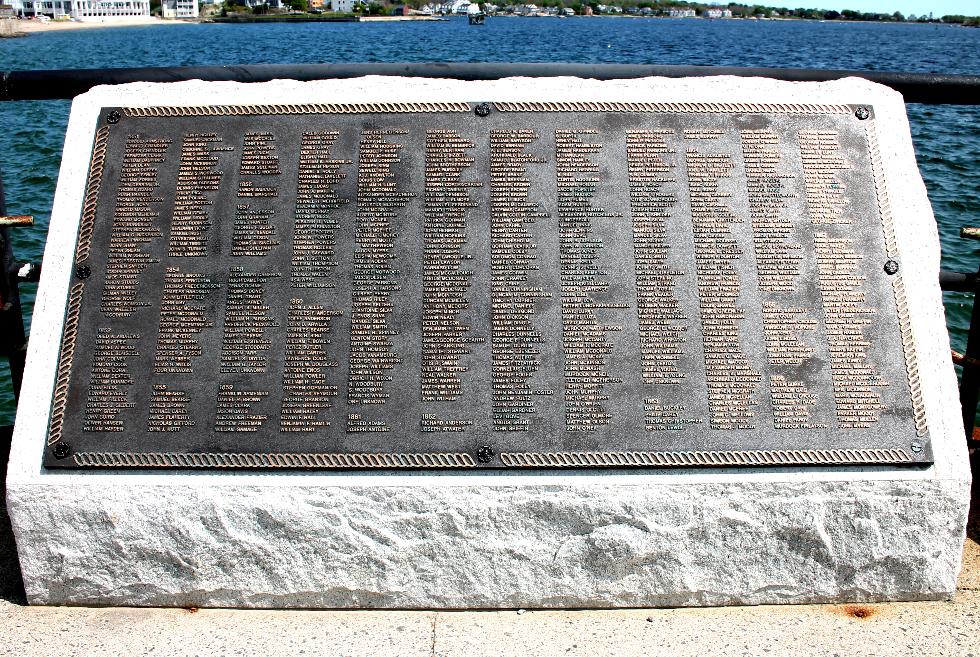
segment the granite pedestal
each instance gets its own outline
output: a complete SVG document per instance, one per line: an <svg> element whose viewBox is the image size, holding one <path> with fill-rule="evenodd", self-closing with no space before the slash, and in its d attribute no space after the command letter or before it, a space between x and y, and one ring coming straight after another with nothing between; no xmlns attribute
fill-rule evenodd
<svg viewBox="0 0 980 657"><path fill-rule="evenodd" d="M916 164L901 96L861 79L813 84L722 77L693 80L652 79L612 82L571 79L522 79L482 82L380 78L317 82L139 84L97 88L74 101L51 222L7 480L7 499L29 601L34 604L332 608L550 608L674 606L941 599L953 595L964 536L970 478L938 281L939 245L936 226ZM910 326L917 348L922 401L934 462L927 466L842 466L460 472L55 471L41 466L96 118L103 107L333 102L441 102L460 98L515 102L542 101L789 103L873 104L886 185L906 284Z"/></svg>

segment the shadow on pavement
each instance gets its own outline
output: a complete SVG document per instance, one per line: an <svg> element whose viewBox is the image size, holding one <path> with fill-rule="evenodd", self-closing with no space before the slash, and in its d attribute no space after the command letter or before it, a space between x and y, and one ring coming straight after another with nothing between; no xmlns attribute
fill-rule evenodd
<svg viewBox="0 0 980 657"><path fill-rule="evenodd" d="M967 537L980 544L980 449L976 449L971 456L971 468L973 475L971 498L971 502L967 526Z"/></svg>
<svg viewBox="0 0 980 657"><path fill-rule="evenodd" d="M11 441L12 426L2 426L0 430L0 466L3 472L3 484L0 488L0 599L10 603L19 604L26 604L26 598L23 585L21 572L10 522L6 510L5 487L6 470Z"/></svg>

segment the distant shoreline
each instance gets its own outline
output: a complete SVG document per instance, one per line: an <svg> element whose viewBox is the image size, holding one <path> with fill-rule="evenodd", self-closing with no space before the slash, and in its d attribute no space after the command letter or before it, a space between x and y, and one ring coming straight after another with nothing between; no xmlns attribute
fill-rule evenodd
<svg viewBox="0 0 980 657"><path fill-rule="evenodd" d="M207 23L234 24L334 22L359 22L372 23L413 21L432 22L446 21L455 16L371 16L349 17L300 17L290 18L287 13L280 17L252 17L248 15L194 19L164 19L155 16L123 17L103 19L93 18L81 21L55 20L42 21L34 19L3 19L12 24L13 31L0 31L0 37L21 37L33 34L66 30L99 29L161 25L189 25ZM561 18L587 19L606 18L639 19L669 21L723 21L820 22L869 25L873 24L934 25L962 26L958 24L904 22L900 23L830 19L807 19L796 17L747 18L729 18L709 19L689 17L679 18L657 16L653 17L626 15L601 15L591 16L575 15ZM559 18L555 16L526 16L504 14L492 16L490 20L514 18Z"/></svg>
<svg viewBox="0 0 980 657"><path fill-rule="evenodd" d="M163 19L156 17L151 16L147 17L122 17L106 19L99 19L95 18L82 21L54 20L43 21L34 19L9 19L13 24L14 33L8 36L20 36L47 32L84 29L101 29L117 27L127 27L153 25L195 24L199 21L191 21L172 19Z"/></svg>
<svg viewBox="0 0 980 657"><path fill-rule="evenodd" d="M241 24L248 23L310 23L333 22L390 22L413 21L447 21L446 17L426 15L398 16L359 16L353 15L313 16L285 14L261 14L257 15L243 14L235 14L227 16L217 16L196 21L203 23Z"/></svg>

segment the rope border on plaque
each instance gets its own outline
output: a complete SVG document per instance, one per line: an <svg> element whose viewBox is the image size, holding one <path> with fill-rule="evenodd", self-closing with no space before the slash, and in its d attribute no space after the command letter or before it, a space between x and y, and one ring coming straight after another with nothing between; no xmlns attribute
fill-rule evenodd
<svg viewBox="0 0 980 657"><path fill-rule="evenodd" d="M469 102L372 102L368 103L332 103L233 105L122 107L123 115L136 118L196 116L234 116L292 114L321 114L470 112L473 108ZM853 111L849 105L776 103L722 103L700 102L687 103L574 101L558 102L515 102L505 101L492 104L500 112L634 112L657 113L772 113L795 114L849 114Z"/></svg>
<svg viewBox="0 0 980 657"><path fill-rule="evenodd" d="M800 114L849 114L853 111L849 105L817 104L727 103L695 102L691 103L625 102L570 101L566 102L495 102L494 106L500 112L636 112L659 113L777 113Z"/></svg>
<svg viewBox="0 0 980 657"><path fill-rule="evenodd" d="M899 464L915 462L905 449L841 449L837 450L769 450L721 452L696 451L680 452L582 452L532 453L506 452L499 455L506 466L524 468L547 467L577 468L602 467L782 466L856 464ZM346 469L396 468L472 468L476 465L469 453L377 454L298 453L237 454L205 453L190 454L172 453L79 452L73 455L75 465L86 467L107 467L156 468L165 467L200 468L323 468Z"/></svg>
<svg viewBox="0 0 980 657"><path fill-rule="evenodd" d="M906 371L912 403L914 422L917 436L922 437L929 432L917 359L917 349L911 326L910 313L902 272L898 270L892 276L892 284L899 324L901 339L906 365ZM901 262L887 184L883 176L883 161L877 136L876 122L873 118L866 126L866 133L875 194L881 220L887 258Z"/></svg>
<svg viewBox="0 0 980 657"><path fill-rule="evenodd" d="M52 445L56 443L61 439L72 363L76 342L76 337L81 306L82 292L84 288L84 283L76 283L71 289L69 296L63 333L61 354L58 363L56 381L49 424L47 444Z"/></svg>
<svg viewBox="0 0 980 657"><path fill-rule="evenodd" d="M121 108L126 117L144 118L153 117L225 116L269 115L278 114L346 114L369 113L414 113L467 112L471 111L469 103L461 102L379 102L372 103L339 103L235 105L129 107Z"/></svg>
<svg viewBox="0 0 980 657"><path fill-rule="evenodd" d="M105 126L97 130L88 174L75 254L76 262L81 262L89 258L91 242L96 215L98 196L100 190L105 161L109 131L109 127Z"/></svg>
<svg viewBox="0 0 980 657"><path fill-rule="evenodd" d="M199 468L330 468L349 469L372 468L475 468L474 459L467 453L403 453L399 454L369 453L194 453L155 452L151 453L105 452L79 452L72 455L77 466L102 467L130 467L145 468L168 467Z"/></svg>
<svg viewBox="0 0 980 657"><path fill-rule="evenodd" d="M664 467L718 466L777 466L859 464L893 464L914 462L912 457L905 449L835 449L831 450L760 450L724 452L712 451L658 452L604 452L500 453L500 459L505 465L516 467L611 467L649 466Z"/></svg>

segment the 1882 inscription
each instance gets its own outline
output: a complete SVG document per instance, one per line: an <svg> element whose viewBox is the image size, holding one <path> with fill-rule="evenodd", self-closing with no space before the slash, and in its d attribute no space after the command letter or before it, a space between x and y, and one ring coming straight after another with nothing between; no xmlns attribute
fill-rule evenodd
<svg viewBox="0 0 980 657"><path fill-rule="evenodd" d="M655 106L499 104L482 117L467 102L406 107L332 107L106 109L100 119L68 306L46 460L49 467L520 467L734 465L927 462L931 459L897 252L875 144L875 117L850 106Z"/></svg>

